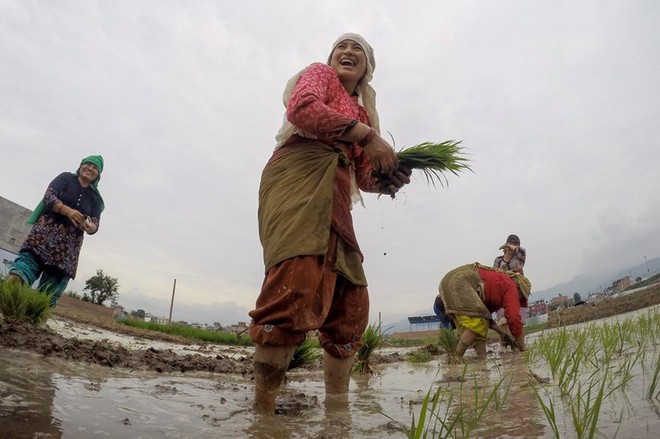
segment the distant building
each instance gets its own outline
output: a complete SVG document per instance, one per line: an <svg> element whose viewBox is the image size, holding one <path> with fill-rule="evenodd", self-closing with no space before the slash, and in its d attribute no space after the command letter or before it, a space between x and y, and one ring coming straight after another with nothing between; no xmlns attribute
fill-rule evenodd
<svg viewBox="0 0 660 439"><path fill-rule="evenodd" d="M617 293L624 290L629 287L630 287L631 283L631 281L630 276L625 276L625 277L615 280L612 284L611 290L613 293Z"/></svg>
<svg viewBox="0 0 660 439"><path fill-rule="evenodd" d="M151 314L147 313L146 315L145 313L144 321L147 322L152 322L160 324L167 324L168 322L168 318L161 316L155 316Z"/></svg>
<svg viewBox="0 0 660 439"><path fill-rule="evenodd" d="M31 214L32 211L0 196L0 273L4 276L6 276L10 267L19 251L32 226L27 224L27 220Z"/></svg>
<svg viewBox="0 0 660 439"><path fill-rule="evenodd" d="M566 308L572 305L573 299L563 295L563 294L559 293L559 295L551 299L551 300L550 304L556 307L559 307Z"/></svg>
<svg viewBox="0 0 660 439"><path fill-rule="evenodd" d="M236 324L234 324L226 328L229 332L236 334L242 334L246 332L249 328L249 326L247 322L239 322Z"/></svg>
<svg viewBox="0 0 660 439"><path fill-rule="evenodd" d="M542 299L537 301L529 303L528 310L528 317L532 317L540 315L547 314L547 304L545 300Z"/></svg>
<svg viewBox="0 0 660 439"><path fill-rule="evenodd" d="M425 316L407 317L410 325L410 332L414 332L420 330L425 330L423 331L439 329L440 325L440 318L436 315L428 315L430 316Z"/></svg>

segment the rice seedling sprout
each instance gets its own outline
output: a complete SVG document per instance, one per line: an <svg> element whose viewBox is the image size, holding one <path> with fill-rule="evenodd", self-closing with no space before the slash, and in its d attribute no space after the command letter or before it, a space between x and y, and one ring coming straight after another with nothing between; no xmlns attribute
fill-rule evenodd
<svg viewBox="0 0 660 439"><path fill-rule="evenodd" d="M373 323L367 327L363 336L363 344L358 351L355 362L353 366L353 372L360 374L374 374L376 370L370 360L372 353L377 349L383 346L384 342L384 335L381 329L383 323L379 320L377 323Z"/></svg>
<svg viewBox="0 0 660 439"><path fill-rule="evenodd" d="M307 338L301 344L297 346L293 356L290 362L287 370L291 370L298 367L313 364L320 360L323 356L317 342L313 339Z"/></svg>

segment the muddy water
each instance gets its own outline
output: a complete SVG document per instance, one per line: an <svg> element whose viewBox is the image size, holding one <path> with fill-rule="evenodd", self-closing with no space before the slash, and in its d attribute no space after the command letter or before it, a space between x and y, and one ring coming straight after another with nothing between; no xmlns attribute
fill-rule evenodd
<svg viewBox="0 0 660 439"><path fill-rule="evenodd" d="M49 360L34 354L2 349L0 353L0 422L2 437L80 437L182 438L225 437L285 438L332 437L404 437L395 423L383 414L407 425L432 382L443 377L436 362L418 366L402 363L382 367L380 376L358 379L352 382L347 409L340 404L337 408L325 402L321 371L290 373L280 399L282 414L273 419L254 416L251 410L252 384L249 377L227 375L165 376L148 373L130 373L100 367L72 364Z"/></svg>
<svg viewBox="0 0 660 439"><path fill-rule="evenodd" d="M279 416L266 418L254 415L251 409L253 385L249 376L226 374L158 374L150 372L133 372L48 359L36 354L0 348L0 438L328 438L405 438L401 426L410 426L413 415L418 420L422 402L429 388L442 388L444 397L460 398L467 413L476 410L498 382L502 381L498 398L504 401L498 409L493 402L481 416L478 427L467 436L487 438L552 438L553 434L535 396L528 373L530 369L542 378L551 376L542 365L526 365L521 353L499 352L499 346L491 345L488 361L478 362L468 352L467 365L446 365L444 358L422 364L400 362L380 366L380 375L352 379L347 405L334 401L325 401L321 370L291 372L279 398ZM657 403L643 399L646 383L634 379L625 392L616 393L604 405L599 422L600 437L655 438L660 430L660 410ZM560 396L554 396L557 421L562 437L574 437L570 414L563 411ZM441 415L454 414L444 399L437 412ZM551 381L546 387L550 393L557 392ZM650 351L648 358L655 358Z"/></svg>
<svg viewBox="0 0 660 439"><path fill-rule="evenodd" d="M63 363L32 354L0 349L0 437L22 437L85 438L93 437L152 438L336 438L364 438L404 437L400 425L409 426L413 415L418 416L423 398L433 382L446 387L474 389L474 380L458 383L457 378L466 374L462 366L449 366L438 361L417 365L404 362L381 366L380 375L352 380L347 406L324 400L322 371L291 372L281 396L279 409L283 413L273 418L256 417L251 411L252 385L250 378L230 375L159 375L141 372L131 373L93 366ZM488 381L500 379L500 369L518 369L513 390L507 399L507 408L496 415L485 437L544 437L543 418L533 403L533 395L520 386L526 381L521 355L509 354L503 357L494 357L486 363L469 363L467 375L477 373L479 387L491 385Z"/></svg>

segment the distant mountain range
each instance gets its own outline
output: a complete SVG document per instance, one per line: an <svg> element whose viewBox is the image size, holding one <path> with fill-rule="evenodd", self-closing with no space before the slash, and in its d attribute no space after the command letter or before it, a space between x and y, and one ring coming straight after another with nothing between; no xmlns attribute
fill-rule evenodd
<svg viewBox="0 0 660 439"><path fill-rule="evenodd" d="M610 274L588 275L578 275L570 281L544 290L533 291L533 301L544 299L548 301L559 294L572 297L575 292L579 293L583 299L586 299L589 293L600 292L611 286L613 282L626 276L630 276L632 284L638 277L643 279L660 272L660 258L655 258L644 263L621 271L614 275Z"/></svg>
<svg viewBox="0 0 660 439"><path fill-rule="evenodd" d="M660 257L647 261L647 262L621 271L615 275L609 274L582 274L575 277L570 281L556 285L550 288L542 290L534 291L532 298L534 301L543 299L547 301L561 294L571 297L577 292L584 299L588 298L589 293L599 292L611 286L613 282L629 275L633 284L638 277L644 279L660 272ZM386 333L404 332L430 329L425 325L411 326L407 318L394 322L390 322L384 321L382 326ZM410 316L424 316L433 315L433 311L431 307L432 303L429 303L429 307Z"/></svg>

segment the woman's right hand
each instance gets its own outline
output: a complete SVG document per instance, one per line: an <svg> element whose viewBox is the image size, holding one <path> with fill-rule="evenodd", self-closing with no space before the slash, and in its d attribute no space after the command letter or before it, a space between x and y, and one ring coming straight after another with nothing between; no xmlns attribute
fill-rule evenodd
<svg viewBox="0 0 660 439"><path fill-rule="evenodd" d="M379 135L375 135L363 148L369 157L372 166L379 174L384 175L391 176L394 171L398 168L398 158L393 148Z"/></svg>
<svg viewBox="0 0 660 439"><path fill-rule="evenodd" d="M59 207L59 213L67 217L74 225L84 231L84 223L86 218L82 213L75 209L69 207L63 204Z"/></svg>
<svg viewBox="0 0 660 439"><path fill-rule="evenodd" d="M340 139L351 141L356 143L362 147L367 154L373 169L379 174L391 177L392 173L398 168L398 158L392 146L379 135L376 132L372 127L362 122L358 122L347 132Z"/></svg>

